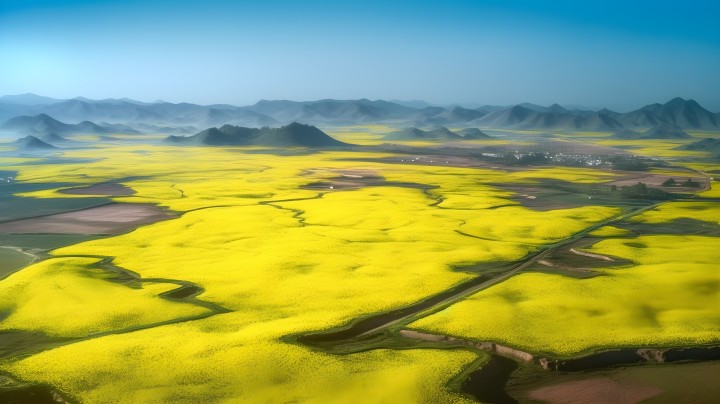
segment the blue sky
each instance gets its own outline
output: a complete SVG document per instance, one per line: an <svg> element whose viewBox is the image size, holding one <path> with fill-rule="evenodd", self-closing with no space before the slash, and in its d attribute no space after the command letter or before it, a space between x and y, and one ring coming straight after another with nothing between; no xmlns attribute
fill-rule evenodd
<svg viewBox="0 0 720 404"><path fill-rule="evenodd" d="M61 98L81 95L92 98L127 97L148 101L249 104L261 99L309 100L326 98L421 99L436 103L512 104L521 102L577 104L626 110L678 96L694 99L714 111L720 111L720 1L512 1L303 1L107 1L0 0L0 94L35 93Z"/></svg>

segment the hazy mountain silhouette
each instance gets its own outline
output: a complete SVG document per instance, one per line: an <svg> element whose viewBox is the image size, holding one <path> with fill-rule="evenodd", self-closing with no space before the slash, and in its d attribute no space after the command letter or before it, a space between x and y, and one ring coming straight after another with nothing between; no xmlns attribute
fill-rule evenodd
<svg viewBox="0 0 720 404"><path fill-rule="evenodd" d="M163 126L174 125L186 126L190 125L205 126L229 123L240 123L248 125L274 125L280 123L271 118L251 111L246 108L231 106L217 106L217 108L186 103L173 104L164 102L158 103L142 103L138 101L123 99L110 99L95 101L80 97L73 99L60 101L46 105L35 105L31 106L12 104L0 104L0 120L21 114L26 115L46 114L67 122L94 121L102 121L118 124L132 125L137 123Z"/></svg>
<svg viewBox="0 0 720 404"><path fill-rule="evenodd" d="M402 100L392 99L387 101L407 107L418 109L421 109L433 106L433 105L425 101L421 100Z"/></svg>
<svg viewBox="0 0 720 404"><path fill-rule="evenodd" d="M4 123L0 128L6 130L12 130L18 132L32 132L40 134L55 133L66 133L72 130L72 126L61 122L44 113L33 116L21 116L13 118Z"/></svg>
<svg viewBox="0 0 720 404"><path fill-rule="evenodd" d="M675 139L690 138L691 136L678 127L674 125L668 124L664 124L651 128L643 133L644 138L651 139Z"/></svg>
<svg viewBox="0 0 720 404"><path fill-rule="evenodd" d="M720 128L716 115L708 111L702 107L694 100L687 100L677 97L664 104L651 104L640 109L648 112L659 118L661 122L673 125L677 127L689 129L716 129Z"/></svg>
<svg viewBox="0 0 720 404"><path fill-rule="evenodd" d="M624 139L677 139L690 138L691 136L676 126L669 124L661 124L641 133L627 130L618 132L614 135L615 138Z"/></svg>
<svg viewBox="0 0 720 404"><path fill-rule="evenodd" d="M466 139L491 139L492 137L479 130L478 128L466 128L454 132L460 135Z"/></svg>
<svg viewBox="0 0 720 404"><path fill-rule="evenodd" d="M248 127L277 126L294 122L310 124L343 125L370 123L387 123L417 126L476 126L486 128L591 131L618 131L624 129L646 129L667 123L685 129L720 130L720 114L707 111L695 101L675 98L664 104L651 104L625 114L605 109L594 111L571 109L555 104L547 107L529 103L503 107L488 105L476 108L431 106L422 102L396 102L362 99L357 100L277 101L262 100L253 105L240 107L226 104L202 105L183 103L154 102L148 103L127 99L90 100L82 97L66 100L60 100L29 94L0 97L0 120L23 115L47 114L65 122L100 121L114 125L123 125L137 129L160 128L171 133L189 133L187 127L217 127L226 124Z"/></svg>
<svg viewBox="0 0 720 404"><path fill-rule="evenodd" d="M526 109L538 112L547 112L548 108L536 104L525 102L526 103L521 103L516 105Z"/></svg>
<svg viewBox="0 0 720 404"><path fill-rule="evenodd" d="M492 138L476 128L472 128L462 129L456 132L454 132L445 127L440 127L429 130L424 130L414 127L410 127L389 133L384 136L384 140L459 140L482 139Z"/></svg>
<svg viewBox="0 0 720 404"><path fill-rule="evenodd" d="M198 133L199 129L193 126L161 126L143 123L139 123L134 125L139 131L147 133L162 133L167 134L186 135ZM118 130L117 133L124 133L124 130ZM106 125L110 127L115 127L117 124L113 125Z"/></svg>
<svg viewBox="0 0 720 404"><path fill-rule="evenodd" d="M430 110L426 109L424 113L435 112L432 114L428 114L427 118L424 121L428 123L439 124L466 123L480 118L486 115L486 112L456 106L450 109L445 109L443 108Z"/></svg>
<svg viewBox="0 0 720 404"><path fill-rule="evenodd" d="M714 114L701 107L696 101L676 98L664 104L652 104L637 110L626 113L620 113L604 109L597 111L570 110L557 104L546 107L528 103L493 110L471 123L484 127L527 129L585 130L588 131L616 131L621 129L650 128L667 124L682 128L712 130L720 129L718 114Z"/></svg>
<svg viewBox="0 0 720 404"><path fill-rule="evenodd" d="M85 134L93 134L118 133L116 129L101 126L89 121L83 121L77 124L67 124L59 121L46 114L42 113L34 116L21 116L10 119L1 126L0 129L14 131L18 133L28 134L38 136L43 136L52 134L56 135ZM125 133L138 133L133 130L126 130Z"/></svg>
<svg viewBox="0 0 720 404"><path fill-rule="evenodd" d="M676 149L685 150L704 151L713 152L720 152L720 138L706 138L701 140L685 145L678 147Z"/></svg>
<svg viewBox="0 0 720 404"><path fill-rule="evenodd" d="M546 129L600 131L610 131L623 127L620 123L605 112L577 112L569 111L559 106L548 108L545 112L533 110L523 106L518 105L509 108L493 111L472 123L482 127L512 128L519 129Z"/></svg>
<svg viewBox="0 0 720 404"><path fill-rule="evenodd" d="M249 145L276 147L329 147L350 146L347 144L336 140L315 127L298 123L292 123L289 125L278 128L251 128L229 125L225 125L219 128L213 127L188 137L174 136L169 136L165 142L179 144L223 146L236 145L242 146Z"/></svg>
<svg viewBox="0 0 720 404"><path fill-rule="evenodd" d="M17 145L20 150L32 151L35 150L48 150L57 149L57 147L50 144L32 135L25 136L27 137L20 138L13 142L13 144Z"/></svg>
<svg viewBox="0 0 720 404"><path fill-rule="evenodd" d="M437 128L427 131L419 129L415 127L409 127L411 128L406 128L386 134L384 137L385 140L461 140L464 138L444 127Z"/></svg>
<svg viewBox="0 0 720 404"><path fill-rule="evenodd" d="M46 134L35 136L39 139L43 141L51 144L56 143L67 143L74 142L70 140L59 135L55 133L48 133Z"/></svg>
<svg viewBox="0 0 720 404"><path fill-rule="evenodd" d="M20 105L45 105L55 103L63 100L38 95L31 93L24 93L26 94L12 95L8 95L0 96L0 103L6 103Z"/></svg>
<svg viewBox="0 0 720 404"><path fill-rule="evenodd" d="M619 113L612 111L604 110L605 113L613 118L627 128L647 128L659 125L665 122L662 119L646 109L641 109L625 113Z"/></svg>
<svg viewBox="0 0 720 404"><path fill-rule="evenodd" d="M379 100L373 101L365 99L355 100L329 100L323 100L306 102L284 101L272 101L262 100L246 109L254 112L268 116L280 122L331 123L364 123L394 120L412 119L420 115L419 110L390 102Z"/></svg>
<svg viewBox="0 0 720 404"><path fill-rule="evenodd" d="M138 133L138 131L131 127L127 125L115 123L109 123L104 121L98 123L98 125L112 131L116 133L123 133L127 134Z"/></svg>

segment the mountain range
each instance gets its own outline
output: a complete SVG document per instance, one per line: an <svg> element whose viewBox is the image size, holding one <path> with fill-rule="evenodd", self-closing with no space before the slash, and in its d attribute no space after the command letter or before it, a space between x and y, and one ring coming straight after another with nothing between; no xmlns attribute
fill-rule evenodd
<svg viewBox="0 0 720 404"><path fill-rule="evenodd" d="M63 100L28 94L0 97L0 121L23 115L30 116L45 114L61 121L80 123L87 121L99 122L101 126L123 125L127 129L152 132L194 133L197 128L218 127L227 124L249 127L280 126L295 122L316 125L333 126L374 123L386 123L425 127L448 126L519 129L587 131L620 131L624 129L644 129L665 124L685 129L720 131L720 113L712 113L693 100L675 98L664 104L653 104L625 113L602 109L596 111L566 108L557 104L546 107L528 103L509 106L483 106L475 108L466 108L458 105L449 107L432 106L421 102L395 102L380 100L332 100L306 101L262 100L253 105L237 106L224 104L202 105L187 103L170 103L162 101L147 103L125 98L117 99L91 100L81 97Z"/></svg>
<svg viewBox="0 0 720 404"><path fill-rule="evenodd" d="M21 134L52 138L55 137L55 141L61 139L60 135L68 135L81 133L86 134L97 134L116 133L121 132L130 134L138 132L131 128L124 125L114 124L106 126L102 126L86 120L76 124L69 124L61 122L44 113L33 116L20 116L7 120L4 124L0 125L0 130L11 131Z"/></svg>

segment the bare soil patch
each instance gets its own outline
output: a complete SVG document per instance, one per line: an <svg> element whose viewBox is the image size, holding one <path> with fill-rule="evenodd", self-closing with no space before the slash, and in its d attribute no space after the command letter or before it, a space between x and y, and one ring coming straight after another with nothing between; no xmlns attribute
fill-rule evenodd
<svg viewBox="0 0 720 404"><path fill-rule="evenodd" d="M508 198L511 201L518 203L524 207L538 211L548 211L560 209L568 209L593 205L612 206L616 206L618 202L617 198L611 196L595 195L591 195L580 193L575 193L552 188L549 186L543 186L531 184L489 184L499 188L516 194Z"/></svg>
<svg viewBox="0 0 720 404"><path fill-rule="evenodd" d="M423 189L429 189L434 187L428 185L416 183L387 181L383 176L379 175L376 171L365 169L324 170L309 170L304 175L308 175L318 171L332 172L336 177L307 184L300 187L304 189L328 191L350 190L373 186L390 186Z"/></svg>
<svg viewBox="0 0 720 404"><path fill-rule="evenodd" d="M151 204L113 204L105 205L69 212L16 220L0 223L0 234L45 234L49 233L64 234L114 234L130 230L139 226L173 218L178 215Z"/></svg>
<svg viewBox="0 0 720 404"><path fill-rule="evenodd" d="M589 404L594 403L635 403L649 399L660 394L663 390L654 386L635 383L624 383L605 377L597 377L584 380L567 382L530 391L528 395L532 399L550 403L564 404L581 403Z"/></svg>
<svg viewBox="0 0 720 404"><path fill-rule="evenodd" d="M551 372L539 373L528 379L518 379L509 381L509 393L521 402L530 401L539 401L555 403L581 403L608 402L625 403L641 401L647 403L715 403L720 394L720 362L716 361L709 362L632 366L581 372Z"/></svg>
<svg viewBox="0 0 720 404"><path fill-rule="evenodd" d="M568 251L574 254L597 259L610 262L616 261L612 258L607 256L587 252L579 251L571 247Z"/></svg>
<svg viewBox="0 0 720 404"><path fill-rule="evenodd" d="M537 263L544 266L560 269L566 271L578 272L582 273L586 273L590 274L594 272L592 269L588 268L576 267L572 267L558 264L554 262L547 260L538 260Z"/></svg>
<svg viewBox="0 0 720 404"><path fill-rule="evenodd" d="M677 193L695 193L707 189L707 182L705 177L697 175L681 174L674 176L657 174L641 173L632 173L618 180L606 183L606 185L610 186L614 185L620 188L624 186L631 186L641 182L645 184L649 187L662 189L663 191ZM689 178L694 182L701 184L700 187L685 187L679 186ZM673 179L677 182L677 186L663 186L664 182Z"/></svg>
<svg viewBox="0 0 720 404"><path fill-rule="evenodd" d="M325 180L314 182L300 187L305 189L330 191L331 190L342 190L357 189L369 186L377 185L385 181L384 177L380 176L376 171L364 168L348 169L327 169L320 168L307 170L302 174L307 176L319 173L332 173L336 177Z"/></svg>
<svg viewBox="0 0 720 404"><path fill-rule="evenodd" d="M602 240L598 238L582 238L567 246L552 251L545 255L545 257L527 268L528 271L533 271L549 273L555 273L580 279L603 275L603 273L595 269L610 267L620 267L626 265L631 264L631 261L617 257L613 257L585 252L581 250L588 247Z"/></svg>

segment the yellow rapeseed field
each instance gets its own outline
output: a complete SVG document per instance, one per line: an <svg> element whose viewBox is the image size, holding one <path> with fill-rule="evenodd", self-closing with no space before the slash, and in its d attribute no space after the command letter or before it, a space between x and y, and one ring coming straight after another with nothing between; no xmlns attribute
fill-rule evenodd
<svg viewBox="0 0 720 404"><path fill-rule="evenodd" d="M716 237L695 235L649 235L623 239L623 233L612 227L604 227L592 234L616 237L600 241L588 250L593 253L621 257L634 262L632 267L594 269L605 275L584 280L549 274L525 273L474 295L450 307L411 324L413 328L479 340L497 341L534 352L571 356L585 351L611 347L688 346L720 342L720 273L716 270L720 257ZM631 220L649 223L669 222L681 218L691 218L718 223L720 208L716 203L692 202L671 202L643 213Z"/></svg>
<svg viewBox="0 0 720 404"><path fill-rule="evenodd" d="M94 338L39 353L25 359L0 362L0 367L26 380L52 384L83 402L243 401L248 402L308 401L321 402L446 402L466 399L447 389L446 382L478 357L469 351L430 350L375 350L347 355L331 355L282 340L285 336L337 327L364 316L417 302L473 277L456 269L476 263L517 260L547 243L554 242L619 213L618 209L596 206L540 212L525 208L508 199L512 194L491 185L505 181L524 182L542 178L563 178L586 182L606 180L611 174L565 168L548 168L509 173L490 170L370 162L385 155L377 153L324 152L278 156L259 148L205 148L143 145L67 151L67 158L99 158L92 162L11 166L23 181L88 184L117 180L138 192L131 196L112 198L118 202L152 202L181 213L180 218L144 226L129 233L68 246L52 252L55 257L27 268L0 282L1 312L10 313L0 324L3 329L18 328L62 336L78 336L186 318L208 310L188 302L171 302L156 296L169 288L157 283L138 290L104 280L95 259L80 256L112 256L115 264L147 278L183 279L205 288L199 299L227 308L230 312L202 319ZM308 184L371 172L391 183L385 185L343 190L304 188ZM25 197L76 197L49 190L26 193Z"/></svg>
<svg viewBox="0 0 720 404"><path fill-rule="evenodd" d="M624 236L630 234L630 231L620 228L613 226L604 226L588 233L588 235L601 238L604 237L611 237Z"/></svg>
<svg viewBox="0 0 720 404"><path fill-rule="evenodd" d="M720 224L720 205L716 202L674 202L663 204L638 216L632 218L632 222L653 223L664 223L676 219L680 219L684 218L710 222L716 224Z"/></svg>
<svg viewBox="0 0 720 404"><path fill-rule="evenodd" d="M91 258L53 258L33 265L0 282L0 312L7 311L11 314L0 323L0 330L40 331L52 336L80 337L96 333L112 331L190 317L206 313L208 309L184 303L178 303L159 298L158 294L178 287L171 284L145 284L143 288L133 288L117 283L107 281L108 275L105 271L92 267L100 260Z"/></svg>

